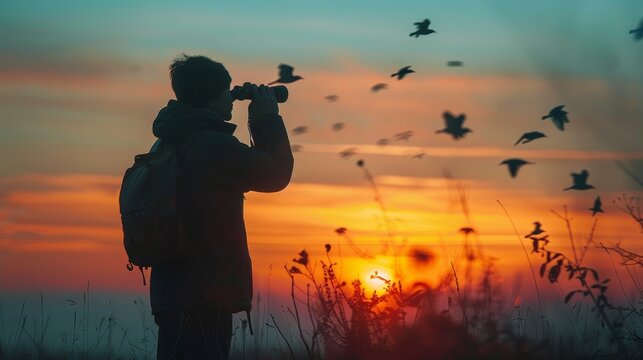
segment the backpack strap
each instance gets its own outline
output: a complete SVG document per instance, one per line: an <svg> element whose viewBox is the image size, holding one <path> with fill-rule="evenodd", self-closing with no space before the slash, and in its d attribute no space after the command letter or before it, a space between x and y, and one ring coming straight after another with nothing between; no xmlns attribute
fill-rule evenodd
<svg viewBox="0 0 643 360"><path fill-rule="evenodd" d="M181 159L187 152L195 142L199 136L204 132L200 131L193 131L179 141L179 147L182 147L182 149L177 149L177 154L179 161L179 168L181 165ZM163 146L166 142L159 138L155 141L150 150L149 153L153 153L162 150Z"/></svg>

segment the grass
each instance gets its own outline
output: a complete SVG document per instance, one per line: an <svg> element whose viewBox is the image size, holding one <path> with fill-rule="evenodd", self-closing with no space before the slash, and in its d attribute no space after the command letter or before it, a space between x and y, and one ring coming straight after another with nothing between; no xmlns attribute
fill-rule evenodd
<svg viewBox="0 0 643 360"><path fill-rule="evenodd" d="M509 218L524 251L538 299L538 312L514 306L515 313L508 317L502 313L503 297L495 271L493 258L485 255L471 220L463 188L456 185L462 209L470 226L459 229L465 234L462 245L463 258L451 262L451 271L445 273L437 284L413 284L407 290L400 280L384 278L376 273L370 276L385 283L384 292L368 294L358 279L349 284L337 276L334 269L337 263L331 256L331 244L325 244L326 258L314 262L304 249L286 270L291 280L291 303L288 307L292 322L296 323L299 341L306 348L306 358L361 359L387 359L399 357L410 359L438 358L443 359L538 359L603 358L636 359L643 357L643 311L643 294L638 287L639 298L636 306L629 298L626 305L615 305L608 299L610 279L602 277L598 270L583 264L589 246L600 246L609 257L617 277L618 271L609 251L617 253L629 274L637 274L631 268L641 265L641 256L618 245L607 247L594 240L597 224L595 220L583 247L578 249L566 207L562 213L551 210L566 226L572 254L552 250L554 245L560 245L560 239L550 239L548 234L528 236L534 250L529 254L507 210L500 204ZM568 305L569 330L560 331L557 324L552 323L543 308L538 281L530 259L540 255L542 262L539 275L561 291L561 302ZM643 227L637 199L622 196L616 206ZM363 160L357 162L371 186L386 223L390 223L381 195ZM336 230L359 257L370 260L348 235L348 229L343 227ZM567 274L566 281L577 284L577 288L563 295L560 284L563 272ZM401 247L392 228L386 227L389 243L396 245L396 255ZM308 327L303 329L301 313L308 313ZM468 234L476 235L476 248L468 242ZM459 274L457 261L463 261L464 274ZM427 257L409 254L418 261L426 261ZM572 302L576 295L590 300ZM305 288L296 285L296 279L305 284ZM619 278L620 291L626 292ZM447 306L441 305L446 297ZM320 275L314 272L321 267Z"/></svg>

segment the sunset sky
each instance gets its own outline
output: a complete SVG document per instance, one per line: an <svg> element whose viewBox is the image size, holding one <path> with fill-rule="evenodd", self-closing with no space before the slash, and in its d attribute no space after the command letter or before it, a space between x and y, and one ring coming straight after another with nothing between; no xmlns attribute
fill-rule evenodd
<svg viewBox="0 0 643 360"><path fill-rule="evenodd" d="M512 284L517 274L528 273L528 265L509 221L496 200L503 202L522 237L532 229L532 221L540 220L558 249L568 251L567 229L549 209L561 212L567 205L578 242L586 239L594 222L589 209L597 195L603 199L605 214L599 214L595 240L643 251L640 228L611 203L620 195L641 196L641 186L616 164L617 159L639 178L643 178L643 41L635 42L628 33L643 19L643 3L637 0L608 2L595 0L378 2L368 1L162 1L38 2L4 0L0 6L0 187L0 295L28 291L81 291L88 281L102 291L146 293L137 273L126 272L117 200L122 175L136 154L146 152L154 141L150 122L172 96L167 67L180 53L209 56L227 66L236 85L247 81L265 83L275 80L279 63L291 64L304 79L289 85L290 99L279 108L288 129L307 126L306 134L290 134L291 144L299 145L292 182L284 192L272 194L247 193L246 220L257 289L265 291L269 279L279 286L289 280L283 268L303 247L319 258L326 242L341 250L344 276L366 280L371 271L391 272L391 251L383 252L387 231L370 185L355 162L362 158L376 182L399 242L430 249L439 260L421 271L410 266L401 274L411 281L422 278L432 281L457 254L464 238L457 230L464 226L475 227L487 255L495 257L501 275ZM458 141L435 131L443 128L442 112L466 113L465 125L474 131ZM562 132L540 118L563 103L571 121ZM242 142L248 142L246 102L236 104L232 122L239 125L235 134ZM595 190L580 192L561 190L571 185L571 173L585 169ZM524 166L514 180L499 163L506 158L523 158L536 164ZM355 245L376 257L371 262L360 258L334 230L346 226ZM426 17L437 33L415 39L407 35ZM465 186L471 219L464 217L454 183ZM601 249L590 248L588 261L612 271ZM514 147L522 132L543 131L548 137ZM389 76L408 64L417 72L400 81ZM414 132L408 141L395 141L393 135L410 130ZM355 147L357 154L344 160L337 153ZM389 88L373 94L369 88L382 81ZM450 60L462 60L465 67L446 67ZM331 128L338 121L347 124L340 132ZM533 296L525 279L524 297ZM389 139L389 146L376 145L379 139ZM325 100L327 95L338 95L336 103ZM448 171L456 182L444 177Z"/></svg>

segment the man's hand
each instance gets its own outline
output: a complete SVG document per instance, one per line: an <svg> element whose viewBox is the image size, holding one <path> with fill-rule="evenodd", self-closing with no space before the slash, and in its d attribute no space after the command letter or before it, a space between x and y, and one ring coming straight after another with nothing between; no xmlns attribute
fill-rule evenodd
<svg viewBox="0 0 643 360"><path fill-rule="evenodd" d="M251 88L253 99L249 104L248 111L250 118L254 118L259 117L263 115L270 114L274 114L278 116L279 110L275 95L273 90L267 86L263 85L258 86L252 83Z"/></svg>

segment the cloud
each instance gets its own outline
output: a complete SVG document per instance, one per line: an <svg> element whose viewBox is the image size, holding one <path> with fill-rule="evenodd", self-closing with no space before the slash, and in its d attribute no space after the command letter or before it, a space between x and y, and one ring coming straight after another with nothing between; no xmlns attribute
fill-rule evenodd
<svg viewBox="0 0 643 360"><path fill-rule="evenodd" d="M439 176L443 168L449 167L462 177L488 180L497 168L497 163L507 157L524 157L530 160L546 160L552 167L538 166L530 170L543 180L541 186L551 185L557 190L567 184L569 173L596 160L636 161L641 158L638 135L643 129L635 114L643 111L643 104L632 102L622 108L611 109L607 98L614 84L632 93L643 92L642 86L625 81L606 86L599 77L561 77L568 88L576 91L578 102L568 104L571 122L565 132L557 131L551 123L540 119L558 100L551 93L548 82L534 75L499 73L449 73L445 71L421 71L399 82L389 77L391 70L379 69L349 57L338 58L332 69L320 68L313 64L293 64L305 79L289 85L290 100L279 107L287 127L307 126L311 131L290 140L295 144L303 145L295 171L296 181L354 183L353 162L342 161L334 154L348 147L357 147L360 153L378 158L378 173L391 175L397 172L410 176ZM1 173L13 175L28 172L106 172L116 176L131 163L131 156L147 150L153 139L150 133L151 120L172 94L167 79L166 64L158 61L149 63L152 74L124 79L106 79L82 83L38 75L39 86L0 86L0 98L7 121L0 149L0 161L8 165ZM248 80L259 82L274 80L278 64L267 64L259 59L245 62L230 58L225 59L236 83ZM474 130L463 141L455 142L447 136L434 133L444 125L441 115L444 110L467 114L466 125ZM236 134L242 142L249 142L245 126L247 102L236 102L233 122L240 125ZM406 147L395 141L388 147L375 147L376 140L407 130L415 131ZM521 133L535 130L546 132L547 138L522 146L512 147ZM391 85L388 89L375 94L369 90L372 85L383 80ZM400 157L421 152L428 156L422 160L400 161ZM340 102L328 103L323 97L331 92L340 95ZM340 121L348 125L340 132L332 131L332 124ZM593 178L605 169L602 163L596 170L589 168ZM619 134L604 137L599 141L589 141L597 134ZM584 110L584 104L590 104L596 112ZM12 153L24 154L19 160Z"/></svg>
<svg viewBox="0 0 643 360"><path fill-rule="evenodd" d="M302 143L302 152L337 154L344 149L353 147L357 149L357 154L372 155L381 155L403 157L408 157L412 154L423 152L428 156L450 158L491 158L495 159L509 156L536 159L581 160L643 160L643 151L624 152L610 151L555 150L549 150L543 149L539 150L509 149L497 147L432 147L391 145L384 147L376 145L354 144L314 144Z"/></svg>
<svg viewBox="0 0 643 360"><path fill-rule="evenodd" d="M5 53L0 61L0 81L5 82L15 81L19 79L35 79L36 76L47 77L55 79L65 78L69 80L96 79L104 78L114 75L136 74L140 69L139 65L113 56L77 51L67 51L63 53L52 53L44 55L39 55L22 53Z"/></svg>
<svg viewBox="0 0 643 360"><path fill-rule="evenodd" d="M118 214L118 190L120 186L120 179L107 176L78 174L52 175L31 174L2 179L0 183L0 247L6 250L34 251L38 248L42 251L59 250L106 251L113 252L114 245L118 243L121 236Z"/></svg>

